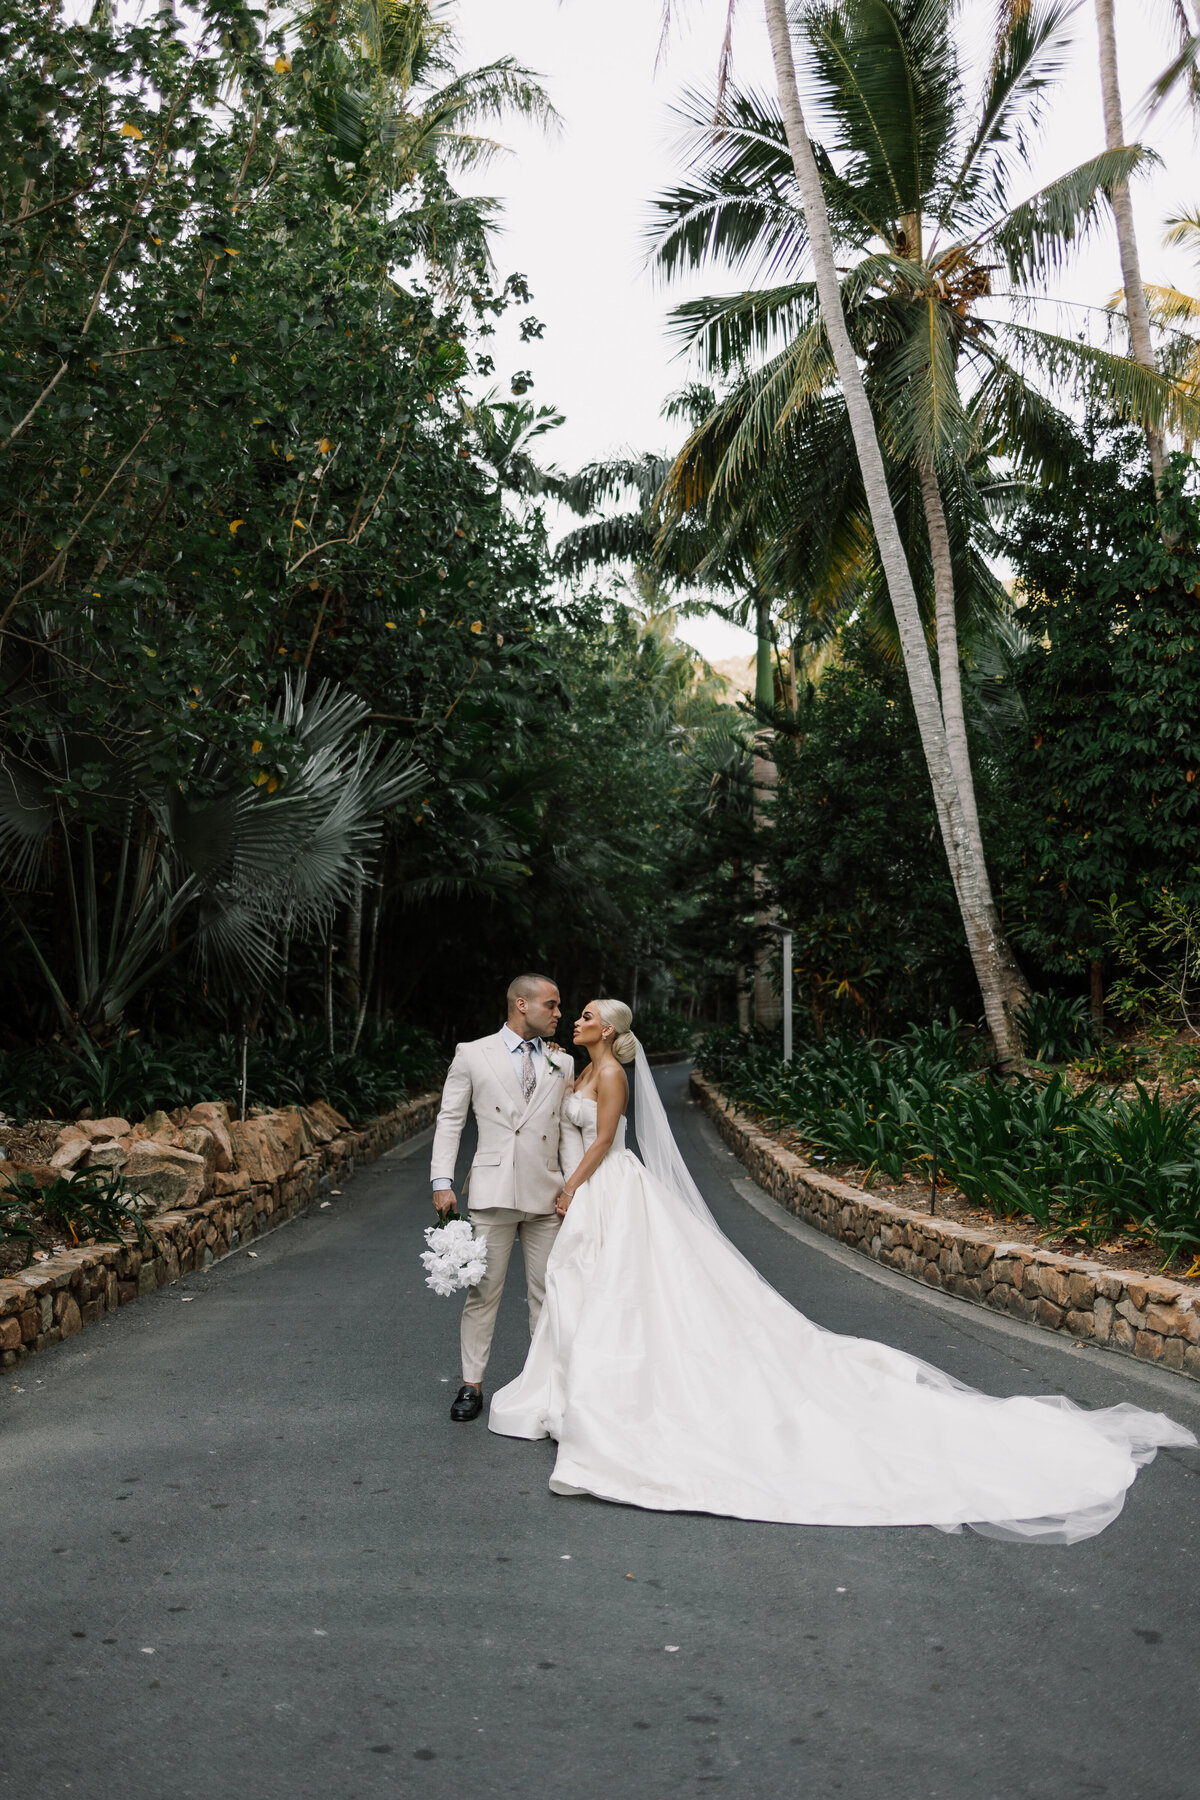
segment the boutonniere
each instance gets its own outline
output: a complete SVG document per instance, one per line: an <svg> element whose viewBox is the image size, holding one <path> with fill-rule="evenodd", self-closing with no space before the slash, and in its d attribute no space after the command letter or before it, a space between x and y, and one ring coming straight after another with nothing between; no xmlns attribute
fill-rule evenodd
<svg viewBox="0 0 1200 1800"><path fill-rule="evenodd" d="M542 1050L550 1068L562 1079L574 1078L574 1063L559 1047L542 1038Z"/></svg>

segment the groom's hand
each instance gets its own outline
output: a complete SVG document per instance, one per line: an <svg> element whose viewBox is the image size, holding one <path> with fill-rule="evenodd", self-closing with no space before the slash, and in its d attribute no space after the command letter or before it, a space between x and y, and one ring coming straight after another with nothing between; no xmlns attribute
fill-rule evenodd
<svg viewBox="0 0 1200 1800"><path fill-rule="evenodd" d="M434 1206L440 1217L448 1212L456 1208L456 1197L452 1189L446 1189L433 1192L432 1199Z"/></svg>

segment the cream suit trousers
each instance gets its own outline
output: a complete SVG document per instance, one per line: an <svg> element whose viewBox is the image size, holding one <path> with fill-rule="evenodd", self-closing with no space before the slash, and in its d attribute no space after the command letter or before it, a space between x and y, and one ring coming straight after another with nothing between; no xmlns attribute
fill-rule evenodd
<svg viewBox="0 0 1200 1800"><path fill-rule="evenodd" d="M520 1239L525 1268L531 1337L536 1326L545 1294L547 1261L561 1222L555 1213L534 1213L505 1208L471 1209L470 1216L476 1235L486 1240L487 1271L482 1281L468 1292L461 1323L462 1381L481 1384L488 1363L497 1314L514 1240Z"/></svg>

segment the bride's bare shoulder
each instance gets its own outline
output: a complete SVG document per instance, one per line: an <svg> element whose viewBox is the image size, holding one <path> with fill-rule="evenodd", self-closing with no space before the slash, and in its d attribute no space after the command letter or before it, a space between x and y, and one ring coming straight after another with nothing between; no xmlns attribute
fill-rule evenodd
<svg viewBox="0 0 1200 1800"><path fill-rule="evenodd" d="M629 1094L629 1082L625 1071L621 1064L614 1061L601 1067L595 1077L595 1093L603 1092L614 1093L621 1097L623 1105Z"/></svg>

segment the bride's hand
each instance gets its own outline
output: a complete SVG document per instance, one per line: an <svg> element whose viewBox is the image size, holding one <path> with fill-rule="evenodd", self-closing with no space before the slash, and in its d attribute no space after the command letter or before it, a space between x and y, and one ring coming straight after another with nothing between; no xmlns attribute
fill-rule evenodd
<svg viewBox="0 0 1200 1800"><path fill-rule="evenodd" d="M573 1193L564 1188L558 1196L555 1202L555 1210L559 1217L564 1217L574 1197Z"/></svg>

